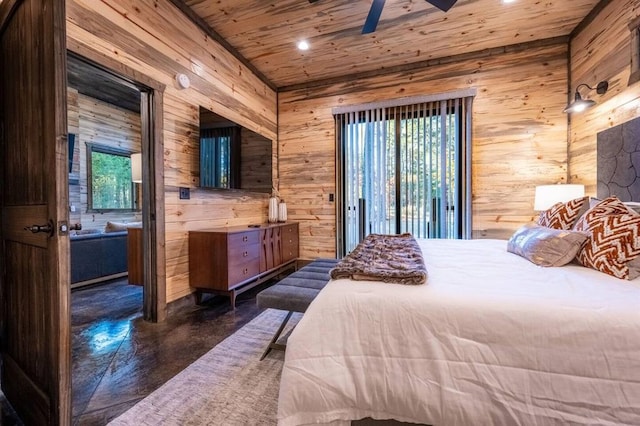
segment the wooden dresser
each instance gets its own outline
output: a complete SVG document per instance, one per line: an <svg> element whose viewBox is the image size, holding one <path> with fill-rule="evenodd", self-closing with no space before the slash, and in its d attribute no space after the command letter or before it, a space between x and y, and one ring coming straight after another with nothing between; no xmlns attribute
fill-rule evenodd
<svg viewBox="0 0 640 426"><path fill-rule="evenodd" d="M298 224L293 222L263 225L259 227L242 226L210 229L189 232L189 266L190 286L196 288L197 301L200 302L202 293L207 292L226 295L230 297L232 307L235 308L235 299L237 295L274 276L290 268L294 268L298 257L299 247Z"/></svg>

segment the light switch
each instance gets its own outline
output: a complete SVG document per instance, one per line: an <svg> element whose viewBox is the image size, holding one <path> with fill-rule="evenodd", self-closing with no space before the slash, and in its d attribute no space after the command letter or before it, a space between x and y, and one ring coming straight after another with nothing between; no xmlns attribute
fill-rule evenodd
<svg viewBox="0 0 640 426"><path fill-rule="evenodd" d="M190 199L190 188L186 187L180 187L179 190L179 198L182 199Z"/></svg>

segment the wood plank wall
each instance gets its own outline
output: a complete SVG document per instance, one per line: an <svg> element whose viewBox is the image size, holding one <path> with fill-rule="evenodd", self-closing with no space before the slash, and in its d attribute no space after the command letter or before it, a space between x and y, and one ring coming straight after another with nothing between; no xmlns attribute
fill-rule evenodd
<svg viewBox="0 0 640 426"><path fill-rule="evenodd" d="M264 222L267 215L267 194L209 191L196 189L197 163L196 138L199 121L198 107L202 106L272 140L276 140L276 94L230 54L202 32L167 0L67 0L67 43L70 50L78 52L88 49L111 58L115 58L123 64L166 86L163 97L164 109L162 118L164 127L166 272L167 278L166 300L170 302L191 293L188 283L187 231L212 227ZM191 81L191 88L181 91L175 82L176 73L186 73ZM191 188L191 200L178 200L178 189L182 186Z"/></svg>
<svg viewBox="0 0 640 426"><path fill-rule="evenodd" d="M79 114L78 91L68 86L67 91L67 123L68 133L76 135L74 142L73 165L69 177L70 181L69 186L69 206L74 206L74 210L69 212L69 223L74 224L81 223L81 193L79 181L80 167L79 157L80 153L78 136L79 132ZM78 183L71 183L72 180Z"/></svg>
<svg viewBox="0 0 640 426"><path fill-rule="evenodd" d="M472 149L473 237L508 238L517 227L534 219L533 202L535 185L567 181L567 118L562 112L567 100L567 43L556 44L456 63L439 65L416 71L387 75L325 87L279 92L279 137L280 193L287 201L290 219L300 221L301 258L330 257L335 255L335 203L329 202L329 193L335 193L335 155L334 122L331 111L334 106L359 104L409 96L433 94L475 87L478 94L473 103L473 145Z"/></svg>
<svg viewBox="0 0 640 426"><path fill-rule="evenodd" d="M601 96L592 91L586 96L596 101L597 105L582 113L571 115L569 143L569 178L571 182L585 184L588 195L596 196L597 165L596 152L598 132L640 116L640 83L628 85L629 76L631 71L631 32L627 25L640 15L640 0L612 0L587 27L571 40L571 82L572 94L578 84L585 83L593 87L601 80L609 80L609 91ZM587 94L581 90L582 95Z"/></svg>
<svg viewBox="0 0 640 426"><path fill-rule="evenodd" d="M81 223L84 230L93 229L104 230L107 221L118 222L132 222L141 220L141 213L129 212L107 212L99 213L87 211L88 194L87 165L87 143L95 144L135 152L140 152L141 146L141 128L140 115L79 93L74 89L68 87L68 132L76 134L72 175L79 178L78 184L69 184L70 206L75 206L75 211L70 211L70 224Z"/></svg>

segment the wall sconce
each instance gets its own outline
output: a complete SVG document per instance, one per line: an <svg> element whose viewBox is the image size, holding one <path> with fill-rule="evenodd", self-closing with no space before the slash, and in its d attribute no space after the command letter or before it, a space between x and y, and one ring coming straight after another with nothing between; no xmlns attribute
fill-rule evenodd
<svg viewBox="0 0 640 426"><path fill-rule="evenodd" d="M133 153L130 155L131 165L131 170L132 182L137 183L142 183L142 166L141 161L142 163L141 153Z"/></svg>
<svg viewBox="0 0 640 426"><path fill-rule="evenodd" d="M587 99L582 99L579 90L582 87L587 87L590 91L594 90L601 95L605 94L608 89L608 81L602 81L594 88L586 84L579 84L576 88L575 92L574 101L569 104L564 110L565 113L581 112L591 107L597 103L593 100Z"/></svg>

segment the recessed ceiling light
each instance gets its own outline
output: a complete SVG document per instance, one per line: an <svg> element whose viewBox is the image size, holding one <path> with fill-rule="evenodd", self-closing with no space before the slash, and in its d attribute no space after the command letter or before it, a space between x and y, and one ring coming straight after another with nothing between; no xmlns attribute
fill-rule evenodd
<svg viewBox="0 0 640 426"><path fill-rule="evenodd" d="M309 49L309 47L310 47L308 42L304 40L300 41L299 41L297 45L298 49L305 51Z"/></svg>
<svg viewBox="0 0 640 426"><path fill-rule="evenodd" d="M506 4L510 3L513 3L517 0L501 0L504 1L502 2Z"/></svg>

